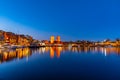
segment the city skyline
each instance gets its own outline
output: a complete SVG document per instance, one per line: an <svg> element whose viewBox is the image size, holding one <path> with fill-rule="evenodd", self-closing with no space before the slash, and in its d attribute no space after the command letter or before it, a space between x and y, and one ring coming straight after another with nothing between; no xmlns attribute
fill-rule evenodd
<svg viewBox="0 0 120 80"><path fill-rule="evenodd" d="M120 10L119 12L120 5L118 4L119 2L111 0L104 0L98 1L94 0L90 1L86 0L87 1L81 0L77 0L73 1L71 0L67 0L63 1L63 0L58 1L54 0L51 1L47 0L43 1L35 0L16 0L1 0L0 3L0 29L3 30L13 32L15 33L26 34L30 35L37 39L42 40L49 40L49 36L53 35L57 36L58 35L62 36L62 40L103 40L107 38L112 39L120 38L119 37L120 34L119 29L120 24L119 22L120 14L119 16Z"/></svg>
<svg viewBox="0 0 120 80"><path fill-rule="evenodd" d="M120 0L0 0L0 80L91 80L120 80L120 30L119 32L120 26Z"/></svg>

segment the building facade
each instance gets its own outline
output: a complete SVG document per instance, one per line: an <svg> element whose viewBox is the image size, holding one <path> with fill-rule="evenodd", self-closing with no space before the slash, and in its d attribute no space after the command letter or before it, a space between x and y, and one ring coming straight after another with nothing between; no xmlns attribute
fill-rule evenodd
<svg viewBox="0 0 120 80"><path fill-rule="evenodd" d="M50 43L54 43L55 38L53 37L55 36L51 36L50 39Z"/></svg>

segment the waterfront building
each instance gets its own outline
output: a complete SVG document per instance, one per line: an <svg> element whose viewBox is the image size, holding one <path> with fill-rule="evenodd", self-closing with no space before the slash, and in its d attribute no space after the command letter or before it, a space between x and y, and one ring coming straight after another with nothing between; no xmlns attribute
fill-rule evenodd
<svg viewBox="0 0 120 80"><path fill-rule="evenodd" d="M56 39L57 42L60 42L61 40L60 36L57 36Z"/></svg>
<svg viewBox="0 0 120 80"><path fill-rule="evenodd" d="M9 42L9 40L7 39L9 39L6 32L4 32L4 38L5 42Z"/></svg>
<svg viewBox="0 0 120 80"><path fill-rule="evenodd" d="M0 44L3 44L4 42L4 38L3 31L0 31Z"/></svg>
<svg viewBox="0 0 120 80"><path fill-rule="evenodd" d="M50 39L50 43L54 43L54 36L51 36Z"/></svg>
<svg viewBox="0 0 120 80"><path fill-rule="evenodd" d="M44 44L49 44L49 41L47 40L43 40L40 42L46 43Z"/></svg>

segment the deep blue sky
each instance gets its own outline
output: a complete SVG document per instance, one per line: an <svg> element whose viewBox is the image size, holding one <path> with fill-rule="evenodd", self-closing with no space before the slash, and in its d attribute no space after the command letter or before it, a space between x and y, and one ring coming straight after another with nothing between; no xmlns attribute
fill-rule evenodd
<svg viewBox="0 0 120 80"><path fill-rule="evenodd" d="M79 39L96 40L100 40L108 38L112 39L116 38L120 38L120 1L118 0L0 0L0 29L11 31L18 33L22 33L29 34L33 36L38 39L49 39L50 35L59 35L61 36L63 40L75 40Z"/></svg>

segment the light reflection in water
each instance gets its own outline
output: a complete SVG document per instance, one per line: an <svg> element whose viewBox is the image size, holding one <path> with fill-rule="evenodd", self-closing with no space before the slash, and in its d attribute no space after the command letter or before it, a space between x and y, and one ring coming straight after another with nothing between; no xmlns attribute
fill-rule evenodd
<svg viewBox="0 0 120 80"><path fill-rule="evenodd" d="M50 47L50 57L53 58L54 56L54 47Z"/></svg>
<svg viewBox="0 0 120 80"><path fill-rule="evenodd" d="M30 55L35 54L42 54L49 53L50 57L50 58L54 58L55 57L60 58L61 54L62 53L66 52L69 51L67 52L80 53L101 53L105 55L106 56L110 54L114 54L119 55L120 53L120 48L116 47L107 48L105 47L80 47L82 48L78 47L80 48L76 47L43 47L41 48L32 49L28 48L21 49L11 50L1 50L0 48L0 61L1 63L4 62L10 61L14 59L18 59L18 60L22 58L26 57L26 61L28 61Z"/></svg>
<svg viewBox="0 0 120 80"><path fill-rule="evenodd" d="M29 48L25 48L23 49L10 50L0 50L0 62L2 63L3 62L10 61L14 59L18 59L18 60L22 58L26 57L26 58L32 54L33 53L31 53Z"/></svg>

